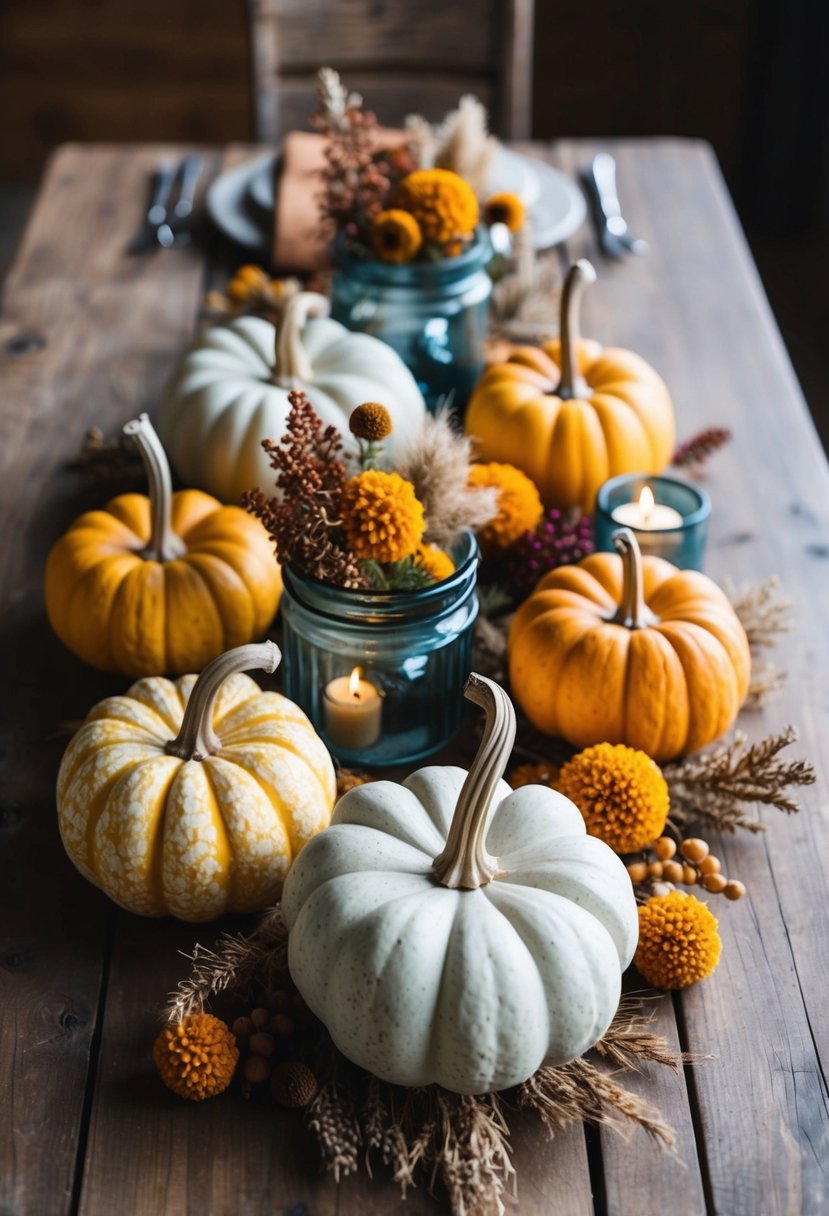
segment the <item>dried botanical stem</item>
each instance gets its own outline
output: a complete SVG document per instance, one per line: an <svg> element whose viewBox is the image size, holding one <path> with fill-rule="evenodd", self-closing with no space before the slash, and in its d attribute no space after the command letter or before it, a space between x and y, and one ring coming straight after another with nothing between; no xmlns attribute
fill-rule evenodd
<svg viewBox="0 0 829 1216"><path fill-rule="evenodd" d="M752 665L747 695L742 707L743 711L752 712L762 709L780 690L786 679L786 673L779 670L772 663L753 662Z"/></svg>
<svg viewBox="0 0 829 1216"><path fill-rule="evenodd" d="M806 760L784 761L779 759L780 752L798 738L795 728L791 726L748 747L746 736L740 731L729 741L705 753L668 765L663 770L669 786L671 801L671 821L678 829L701 820L726 831L733 831L739 826L755 833L765 830L764 824L746 815L744 805L759 804L773 806L787 813L798 812L800 803L788 792L792 787L811 785L815 780L814 768Z"/></svg>
<svg viewBox="0 0 829 1216"><path fill-rule="evenodd" d="M792 614L793 602L780 594L780 580L775 574L760 583L746 585L740 588L727 587L727 593L748 637L750 647L753 652L763 649L772 649L777 643L781 635L792 632L793 628Z"/></svg>

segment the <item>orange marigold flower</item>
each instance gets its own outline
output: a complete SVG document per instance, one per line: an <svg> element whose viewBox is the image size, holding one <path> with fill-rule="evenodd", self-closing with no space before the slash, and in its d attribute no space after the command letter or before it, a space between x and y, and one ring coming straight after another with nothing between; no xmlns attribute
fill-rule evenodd
<svg viewBox="0 0 829 1216"><path fill-rule="evenodd" d="M628 746L602 743L583 750L563 766L556 787L575 803L584 817L588 833L601 839L619 854L640 851L662 834L669 808L669 787L659 766L643 752Z"/></svg>
<svg viewBox="0 0 829 1216"><path fill-rule="evenodd" d="M190 1014L179 1024L165 1027L158 1036L153 1047L153 1059L166 1086L179 1096L197 1101L219 1094L227 1088L233 1076L239 1056L236 1038L225 1023L209 1013Z"/></svg>
<svg viewBox="0 0 829 1216"><path fill-rule="evenodd" d="M439 582L448 577L455 571L456 567L451 557L447 552L432 544L420 545L415 556L416 564L429 573L435 582Z"/></svg>
<svg viewBox="0 0 829 1216"><path fill-rule="evenodd" d="M414 486L396 473L368 469L346 481L341 500L341 510L348 546L359 559L372 560L382 563L395 562L414 554L422 539L425 528L424 508L415 495Z"/></svg>
<svg viewBox="0 0 829 1216"><path fill-rule="evenodd" d="M524 205L520 197L510 192L501 192L493 195L487 199L484 205L484 217L487 224L503 223L512 233L516 232L522 228L525 220L525 212Z"/></svg>
<svg viewBox="0 0 829 1216"><path fill-rule="evenodd" d="M366 402L356 407L351 413L349 419L349 429L357 438L374 443L380 442L391 434L393 428L391 416L386 406L376 402Z"/></svg>
<svg viewBox="0 0 829 1216"><path fill-rule="evenodd" d="M494 487L497 491L498 513L482 527L477 535L485 553L495 554L506 550L526 532L534 530L543 515L543 506L535 483L521 471L510 464L493 462L471 465L468 482L471 487Z"/></svg>
<svg viewBox="0 0 829 1216"><path fill-rule="evenodd" d="M414 216L427 243L442 247L453 241L469 240L479 219L478 203L474 191L463 178L451 171L443 169L420 169L406 176L400 183L395 193L393 204Z"/></svg>
<svg viewBox="0 0 829 1216"><path fill-rule="evenodd" d="M716 967L720 957L722 944L718 931L718 921L705 904L690 894L674 890L664 895L650 897L645 905L639 907L639 943L633 960L641 975L652 986L664 989L683 988L710 975Z"/></svg>
<svg viewBox="0 0 829 1216"><path fill-rule="evenodd" d="M370 238L372 251L379 260L388 263L400 264L409 262L417 255L422 243L421 229L415 216L402 209L391 209L379 213L373 220L371 225Z"/></svg>
<svg viewBox="0 0 829 1216"><path fill-rule="evenodd" d="M556 784L560 773L560 766L548 763L527 763L518 766L512 771L508 779L509 784L514 790L527 785L537 784L557 788Z"/></svg>
<svg viewBox="0 0 829 1216"><path fill-rule="evenodd" d="M233 301L238 304L244 303L255 294L263 292L270 287L271 281L263 269L255 265L248 264L239 268L229 282L226 291L227 296Z"/></svg>

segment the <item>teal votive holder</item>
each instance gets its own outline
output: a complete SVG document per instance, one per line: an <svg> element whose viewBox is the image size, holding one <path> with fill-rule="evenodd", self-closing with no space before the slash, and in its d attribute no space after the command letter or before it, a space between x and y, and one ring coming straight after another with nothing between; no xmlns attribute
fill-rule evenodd
<svg viewBox="0 0 829 1216"><path fill-rule="evenodd" d="M613 551L612 534L624 525L634 531L642 553L662 557L680 568L702 571L703 567L711 505L710 496L699 487L677 477L666 475L622 474L605 482L598 491L595 518L595 538L597 551ZM653 509L649 515L639 507L642 491L647 489L653 493Z"/></svg>

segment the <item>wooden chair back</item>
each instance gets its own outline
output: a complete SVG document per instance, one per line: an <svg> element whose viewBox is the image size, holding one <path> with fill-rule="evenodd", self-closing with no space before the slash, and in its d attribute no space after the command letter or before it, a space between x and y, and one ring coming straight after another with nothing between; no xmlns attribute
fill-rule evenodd
<svg viewBox="0 0 829 1216"><path fill-rule="evenodd" d="M475 94L489 110L491 129L505 140L531 137L533 0L248 0L256 138L264 142L278 141L287 130L306 128L315 106L316 70L322 65L337 69L347 87L361 94L385 125L398 125L413 112L437 122L467 93Z"/></svg>

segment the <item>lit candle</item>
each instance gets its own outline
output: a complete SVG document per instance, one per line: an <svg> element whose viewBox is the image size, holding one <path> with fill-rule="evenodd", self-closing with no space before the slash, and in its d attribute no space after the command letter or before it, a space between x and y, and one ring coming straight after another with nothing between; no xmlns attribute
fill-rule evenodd
<svg viewBox="0 0 829 1216"><path fill-rule="evenodd" d="M382 699L380 692L370 681L363 679L361 667L355 667L349 676L336 677L326 686L324 694L327 735L333 745L350 750L360 750L372 746L381 735Z"/></svg>
<svg viewBox="0 0 829 1216"><path fill-rule="evenodd" d="M612 518L616 523L645 531L678 529L683 526L683 516L675 509L667 505L655 502L653 492L649 486L644 486L637 501L620 504L611 513Z"/></svg>

